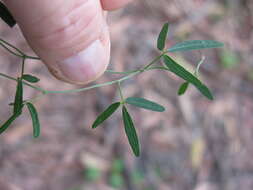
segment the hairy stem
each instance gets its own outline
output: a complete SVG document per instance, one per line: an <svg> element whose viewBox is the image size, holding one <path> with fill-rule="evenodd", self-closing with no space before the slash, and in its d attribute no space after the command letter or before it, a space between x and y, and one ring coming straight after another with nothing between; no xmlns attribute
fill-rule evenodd
<svg viewBox="0 0 253 190"><path fill-rule="evenodd" d="M104 83L100 84L93 85L88 87L76 89L70 90L56 91L52 91L44 90L45 94L59 94L70 93L74 93L81 92L89 90L96 88L107 86L115 84L119 82L121 82L133 77L138 74L140 73L140 71L136 71L138 72L133 73L119 79Z"/></svg>
<svg viewBox="0 0 253 190"><path fill-rule="evenodd" d="M161 57L166 53L164 52L158 56L149 63L142 68L140 69L124 72L118 72L110 70L105 71L112 74L123 74L127 75L119 79L107 82L101 84L97 84L87 87L76 89L58 91L50 90L45 90L39 87L30 84L26 82L22 81L24 85L25 85L38 91L39 91L45 95L46 94L55 94L74 93L81 92L89 90L96 88L112 85L118 83L120 86L120 83L124 81L133 77L138 74L148 70L151 70L150 67L161 59ZM24 72L25 59L29 59L40 60L40 58L26 55L26 54L22 52L22 51L6 41L0 38L0 45L7 50L7 51L16 56L22 58L22 66L21 77L23 76ZM17 79L14 78L10 76L0 73L0 77L6 78L17 82ZM151 68L154 69L156 68Z"/></svg>
<svg viewBox="0 0 253 190"><path fill-rule="evenodd" d="M117 72L109 70L106 72L117 74L126 74L128 75L119 79L107 82L100 84L93 85L88 87L76 89L68 90L57 91L45 90L39 87L35 86L23 81L23 84L34 89L43 93L44 94L59 94L70 93L74 93L81 92L89 90L96 88L107 86L122 82L133 77L138 74L145 71L150 70L149 67L155 63L160 60L160 58L165 54L162 54L158 56L148 64L146 65L141 69L136 70L132 71L122 72ZM16 81L18 80L14 78L9 76L2 73L0 73L0 75L1 77ZM24 56L22 56L23 60L30 57Z"/></svg>

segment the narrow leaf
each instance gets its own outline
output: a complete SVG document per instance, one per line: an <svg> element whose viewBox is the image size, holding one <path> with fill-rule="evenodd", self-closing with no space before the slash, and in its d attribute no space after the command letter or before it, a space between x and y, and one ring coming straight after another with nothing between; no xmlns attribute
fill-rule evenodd
<svg viewBox="0 0 253 190"><path fill-rule="evenodd" d="M209 99L212 100L213 100L213 97L209 89L197 78L192 74L185 69L180 65L173 60L173 59L166 55L164 57L164 62L165 64L170 70L172 72L183 79L192 84L205 96Z"/></svg>
<svg viewBox="0 0 253 190"><path fill-rule="evenodd" d="M15 98L14 105L14 111L13 109L14 114L21 113L23 106L23 84L21 79L18 79L17 85Z"/></svg>
<svg viewBox="0 0 253 190"><path fill-rule="evenodd" d="M18 114L14 114L1 126L0 130L0 134L1 134L8 129L8 127L13 123L11 122L15 121L15 119L20 115Z"/></svg>
<svg viewBox="0 0 253 190"><path fill-rule="evenodd" d="M160 112L164 112L165 110L166 109L162 106L156 103L146 99L142 98L134 97L129 97L131 98L127 98L125 102L134 106L142 108L153 111Z"/></svg>
<svg viewBox="0 0 253 190"><path fill-rule="evenodd" d="M35 138L39 137L40 133L40 122L39 120L37 111L33 104L29 103L26 103L26 104L28 108L32 119L33 127L33 134L34 138Z"/></svg>
<svg viewBox="0 0 253 190"><path fill-rule="evenodd" d="M28 74L24 74L26 75L23 75L22 79L27 81L31 83L36 83L40 81L40 79L34 76Z"/></svg>
<svg viewBox="0 0 253 190"><path fill-rule="evenodd" d="M122 113L124 124L126 134L128 138L129 143L136 157L137 155L137 158L140 154L140 147L138 137L133 123L132 119L127 110L125 106L123 106L122 109Z"/></svg>
<svg viewBox="0 0 253 190"><path fill-rule="evenodd" d="M0 17L11 27L13 27L16 23L16 22L12 15L5 5L1 2L0 3Z"/></svg>
<svg viewBox="0 0 253 190"><path fill-rule="evenodd" d="M180 87L178 91L178 94L179 96L185 94L186 90L187 91L189 84L189 82L184 82Z"/></svg>
<svg viewBox="0 0 253 190"><path fill-rule="evenodd" d="M169 24L167 23L166 22L163 26L158 38L157 43L157 48L162 51L163 49L164 51L165 46L168 33L169 29Z"/></svg>
<svg viewBox="0 0 253 190"><path fill-rule="evenodd" d="M106 120L117 110L120 105L120 102L116 102L118 103L114 103L109 106L105 111L100 114L94 122L92 126L92 128L96 128L97 127Z"/></svg>
<svg viewBox="0 0 253 190"><path fill-rule="evenodd" d="M211 48L219 48L224 46L224 44L223 43L211 40L191 40L189 41L185 41L181 43L179 43L168 49L168 52L177 52L184 51L197 50Z"/></svg>

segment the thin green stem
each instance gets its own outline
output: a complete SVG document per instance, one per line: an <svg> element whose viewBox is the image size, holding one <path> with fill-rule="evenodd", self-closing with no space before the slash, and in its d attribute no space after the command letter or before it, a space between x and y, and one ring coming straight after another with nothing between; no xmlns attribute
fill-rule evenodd
<svg viewBox="0 0 253 190"><path fill-rule="evenodd" d="M27 55L22 51L13 45L6 41L0 38L0 45L10 53L14 55L15 56L22 58L24 58L24 57L28 59L40 60L40 58L38 57L31 56ZM14 50L16 51L13 51Z"/></svg>
<svg viewBox="0 0 253 190"><path fill-rule="evenodd" d="M43 93L44 94L59 94L70 93L74 93L81 92L97 88L112 85L118 83L120 83L130 78L134 77L134 76L147 70L149 70L149 67L155 63L160 60L160 58L165 54L162 54L158 56L148 64L146 65L141 69L133 71L123 72L128 75L119 79L104 83L100 84L93 85L88 87L76 89L68 90L57 91L45 90L39 87L35 86L23 81L23 85L24 84L34 89ZM9 76L2 73L0 73L0 76L11 80L17 81L18 80L14 78ZM109 70L107 71L111 73L115 73L119 74L120 73ZM22 57L24 61L25 59L26 58L30 58L24 55ZM40 58L33 57L29 57L31 58L38 59ZM121 75L123 73L121 72L120 72Z"/></svg>
<svg viewBox="0 0 253 190"><path fill-rule="evenodd" d="M17 83L17 79L8 75L1 73L0 72L0 77L5 78L16 81Z"/></svg>
<svg viewBox="0 0 253 190"><path fill-rule="evenodd" d="M70 93L74 93L81 92L89 90L96 88L103 87L118 83L119 82L121 82L133 77L134 76L140 73L140 71L138 71L136 72L126 76L119 79L104 83L100 84L93 85L88 87L76 89L70 90L56 91L52 91L44 90L45 94L59 94Z"/></svg>
<svg viewBox="0 0 253 190"><path fill-rule="evenodd" d="M45 94L45 90L43 89L30 84L24 81L22 81L23 84L38 91L43 92L41 93ZM1 73L0 72L0 77L15 81L17 82L18 80L15 78L5 74Z"/></svg>
<svg viewBox="0 0 253 190"><path fill-rule="evenodd" d="M149 67L161 59L161 58L165 53L164 51L162 54L158 56L148 64L146 65L141 69L131 71L123 72L118 72L110 70L105 71L112 74L124 74L128 75L119 79L104 83L100 84L93 85L88 87L70 90L55 91L45 90L36 86L30 84L26 82L22 81L23 83L24 84L34 89L43 93L44 94L55 94L72 93L81 92L96 88L112 85L118 83L118 84L121 82L133 77L138 74L147 70L149 70ZM0 39L0 45L3 47L12 54L14 55L22 58L22 67L21 76L23 76L24 72L25 59L29 59L40 60L40 58L26 55L26 54L22 52L22 51L6 41L2 39ZM0 73L0 76L11 80L17 81L18 80L14 78L9 76L2 73ZM9 48L13 48L16 52L13 51Z"/></svg>
<svg viewBox="0 0 253 190"><path fill-rule="evenodd" d="M162 54L158 56L148 64L146 65L142 68L134 70L132 70L124 72L119 72L111 70L106 70L107 73L114 74L129 74L134 73L138 71L142 72L147 70L151 70L153 69L149 69L149 67L161 59L161 57L167 52L163 52Z"/></svg>
<svg viewBox="0 0 253 190"><path fill-rule="evenodd" d="M16 56L20 57L21 55L21 57L25 55L22 51L13 45L6 41L0 38L0 44L11 53L15 55ZM9 46L10 47L19 53L20 54L12 53L14 52L7 47L5 45Z"/></svg>
<svg viewBox="0 0 253 190"><path fill-rule="evenodd" d="M121 88L121 84L122 83L118 82L118 88L121 100L121 103L124 104L125 98L124 100L123 93Z"/></svg>
<svg viewBox="0 0 253 190"><path fill-rule="evenodd" d="M38 57L37 57L25 55L25 58L29 59L38 60L42 60Z"/></svg>
<svg viewBox="0 0 253 190"><path fill-rule="evenodd" d="M100 84L93 85L88 87L76 89L71 90L55 91L45 90L39 87L35 86L23 81L23 84L43 93L44 94L59 94L70 93L74 93L81 92L89 90L96 88L107 86L121 82L126 80L140 73L140 71L138 71L138 72L130 74L130 75L123 77L117 80L115 80L108 82ZM2 73L0 73L0 77L6 78L17 82L17 79L9 76Z"/></svg>
<svg viewBox="0 0 253 190"><path fill-rule="evenodd" d="M13 51L5 45L6 44L1 43L1 39L0 41L0 45L6 50L10 53L14 55L15 56L22 58L23 56L24 55L17 54L17 53Z"/></svg>
<svg viewBox="0 0 253 190"><path fill-rule="evenodd" d="M133 70L124 72L120 72L111 70L106 70L105 72L112 74L130 74L141 70L138 69L137 70Z"/></svg>
<svg viewBox="0 0 253 190"><path fill-rule="evenodd" d="M162 54L158 56L150 62L150 63L143 67L144 68L140 70L144 71L154 64L158 61L163 57L165 53L162 53Z"/></svg>
<svg viewBox="0 0 253 190"><path fill-rule="evenodd" d="M162 70L171 71L167 68L162 66L155 66L151 67L150 66L147 70L146 68L146 71L153 70Z"/></svg>
<svg viewBox="0 0 253 190"><path fill-rule="evenodd" d="M22 63L21 74L21 81L22 79L22 78L24 74L25 64L25 59L27 58L23 57L22 59Z"/></svg>

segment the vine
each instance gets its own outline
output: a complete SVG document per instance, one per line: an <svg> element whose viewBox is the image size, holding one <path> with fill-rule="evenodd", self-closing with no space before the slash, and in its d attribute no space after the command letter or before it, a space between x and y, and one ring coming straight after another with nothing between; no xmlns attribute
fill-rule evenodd
<svg viewBox="0 0 253 190"><path fill-rule="evenodd" d="M0 77L17 82L15 98L13 103L8 104L13 107L12 114L8 120L0 126L0 134L6 131L16 119L22 115L23 108L26 106L30 113L33 126L33 134L34 138L40 137L40 125L38 113L33 103L48 94L56 94L77 93L111 85L116 85L118 89L120 100L108 106L108 108L99 115L92 125L92 128L97 128L115 112L121 107L122 113L122 118L127 138L135 156L139 156L141 151L137 133L132 118L127 109L127 105L132 105L144 109L157 112L164 112L165 108L161 105L152 101L138 97L129 97L125 98L121 84L125 81L136 76L137 75L142 74L151 70L160 70L173 73L185 81L179 88L178 95L182 95L186 92L189 85L193 85L203 95L210 100L213 100L213 95L206 85L199 80L199 70L205 59L203 56L198 64L194 73L192 74L168 55L170 53L203 49L210 48L218 48L223 47L223 44L219 42L211 40L194 40L181 42L169 48L166 48L166 42L169 29L169 24L165 23L159 34L157 42L157 48L160 52L159 55L147 64L138 69L124 72L119 72L111 70L106 70L107 73L114 74L123 75L122 77L111 81L82 88L59 91L53 91L44 89L36 85L41 80L35 76L25 73L25 65L27 59L40 60L40 58L28 55L10 43L0 38L0 46L14 56L21 58L21 69L20 76L16 78L0 72ZM23 86L25 85L41 93L40 95L34 98L25 100L23 98Z"/></svg>

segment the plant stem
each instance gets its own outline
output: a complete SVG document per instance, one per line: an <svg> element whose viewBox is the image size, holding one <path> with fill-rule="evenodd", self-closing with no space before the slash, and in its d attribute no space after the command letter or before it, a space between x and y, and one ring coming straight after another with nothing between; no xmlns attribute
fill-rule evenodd
<svg viewBox="0 0 253 190"><path fill-rule="evenodd" d="M6 48L9 49L9 48L5 46L6 45L10 47L16 51L20 54L20 55L17 55L15 53L13 54L17 56L21 57L19 56L22 55L21 56L25 55L22 51L13 45L6 41L0 38L0 43L3 47L4 46L5 50ZM13 51L11 50L10 50L11 52Z"/></svg>
<svg viewBox="0 0 253 190"><path fill-rule="evenodd" d="M140 70L144 71L147 70L149 67L158 61L163 57L165 53L163 53L161 54L151 61L150 63L143 67L144 68Z"/></svg>
<svg viewBox="0 0 253 190"><path fill-rule="evenodd" d="M25 64L25 59L27 58L23 57L22 60L22 64L21 68L22 66L21 73L21 81L24 74Z"/></svg>
<svg viewBox="0 0 253 190"><path fill-rule="evenodd" d="M133 77L138 74L145 71L149 70L149 67L155 63L160 60L160 59L164 54L159 55L148 64L141 69L132 71L124 72L116 72L109 70L107 71L110 73L114 73L121 74L123 73L128 75L119 79L104 83L100 84L93 85L88 87L76 89L68 90L57 91L45 90L39 87L35 86L23 81L23 85L24 84L34 89L43 93L44 94L59 94L70 93L74 93L81 92L89 90L96 88L112 85L118 83L119 83ZM2 73L0 73L0 76L12 80L16 81L18 80L14 78L9 76ZM30 58L39 59L39 58L23 55L22 57L23 59L23 63L26 58ZM23 71L22 72L23 74Z"/></svg>
<svg viewBox="0 0 253 190"><path fill-rule="evenodd" d="M123 72L119 72L111 70L106 70L105 72L112 74L130 74L141 70L139 69L135 70L134 70Z"/></svg>
<svg viewBox="0 0 253 190"><path fill-rule="evenodd" d="M0 38L0 45L10 53L14 55L15 56L22 58L24 58L24 57L28 59L40 60L40 58L26 55L26 54L19 49L8 42ZM11 50L14 49L16 51ZM11 47L12 49L10 49Z"/></svg>
<svg viewBox="0 0 253 190"><path fill-rule="evenodd" d="M1 43L2 40L0 39L0 45L6 50L10 53L14 55L15 56L22 58L24 56L21 54L17 54L17 53L13 51L5 45L6 44Z"/></svg>
<svg viewBox="0 0 253 190"><path fill-rule="evenodd" d="M38 91L43 92L41 93L45 94L45 90L43 89L30 84L24 81L22 81L23 84ZM0 77L15 81L17 82L18 80L15 78L2 73L0 73Z"/></svg>
<svg viewBox="0 0 253 190"><path fill-rule="evenodd" d="M167 68L162 66L153 66L155 67L150 67L147 69L146 70L146 71L153 70L162 70L171 71Z"/></svg>
<svg viewBox="0 0 253 190"><path fill-rule="evenodd" d="M108 82L100 84L93 85L88 87L76 89L70 90L56 91L52 91L44 90L45 94L57 94L72 93L81 92L89 90L96 88L107 86L118 83L119 82L121 82L133 77L134 76L140 73L140 71L137 71L137 72L130 74L117 80L115 80Z"/></svg>
<svg viewBox="0 0 253 190"><path fill-rule="evenodd" d="M130 78L141 72L139 71L135 72L137 73L133 73L127 76L121 78L117 80L112 81L100 84L93 85L88 87L76 89L71 90L55 91L45 90L39 87L37 87L28 83L23 81L23 84L43 93L44 94L58 94L69 93L73 93L85 91L96 88L107 86L121 82ZM17 79L10 76L6 75L2 73L0 73L0 75L1 77L9 79L17 82Z"/></svg>
<svg viewBox="0 0 253 190"><path fill-rule="evenodd" d="M122 91L120 82L118 82L118 88L121 100L121 103L124 104L125 99L124 99Z"/></svg>
<svg viewBox="0 0 253 190"><path fill-rule="evenodd" d="M38 57L37 57L25 55L25 58L29 59L38 60L42 60Z"/></svg>

